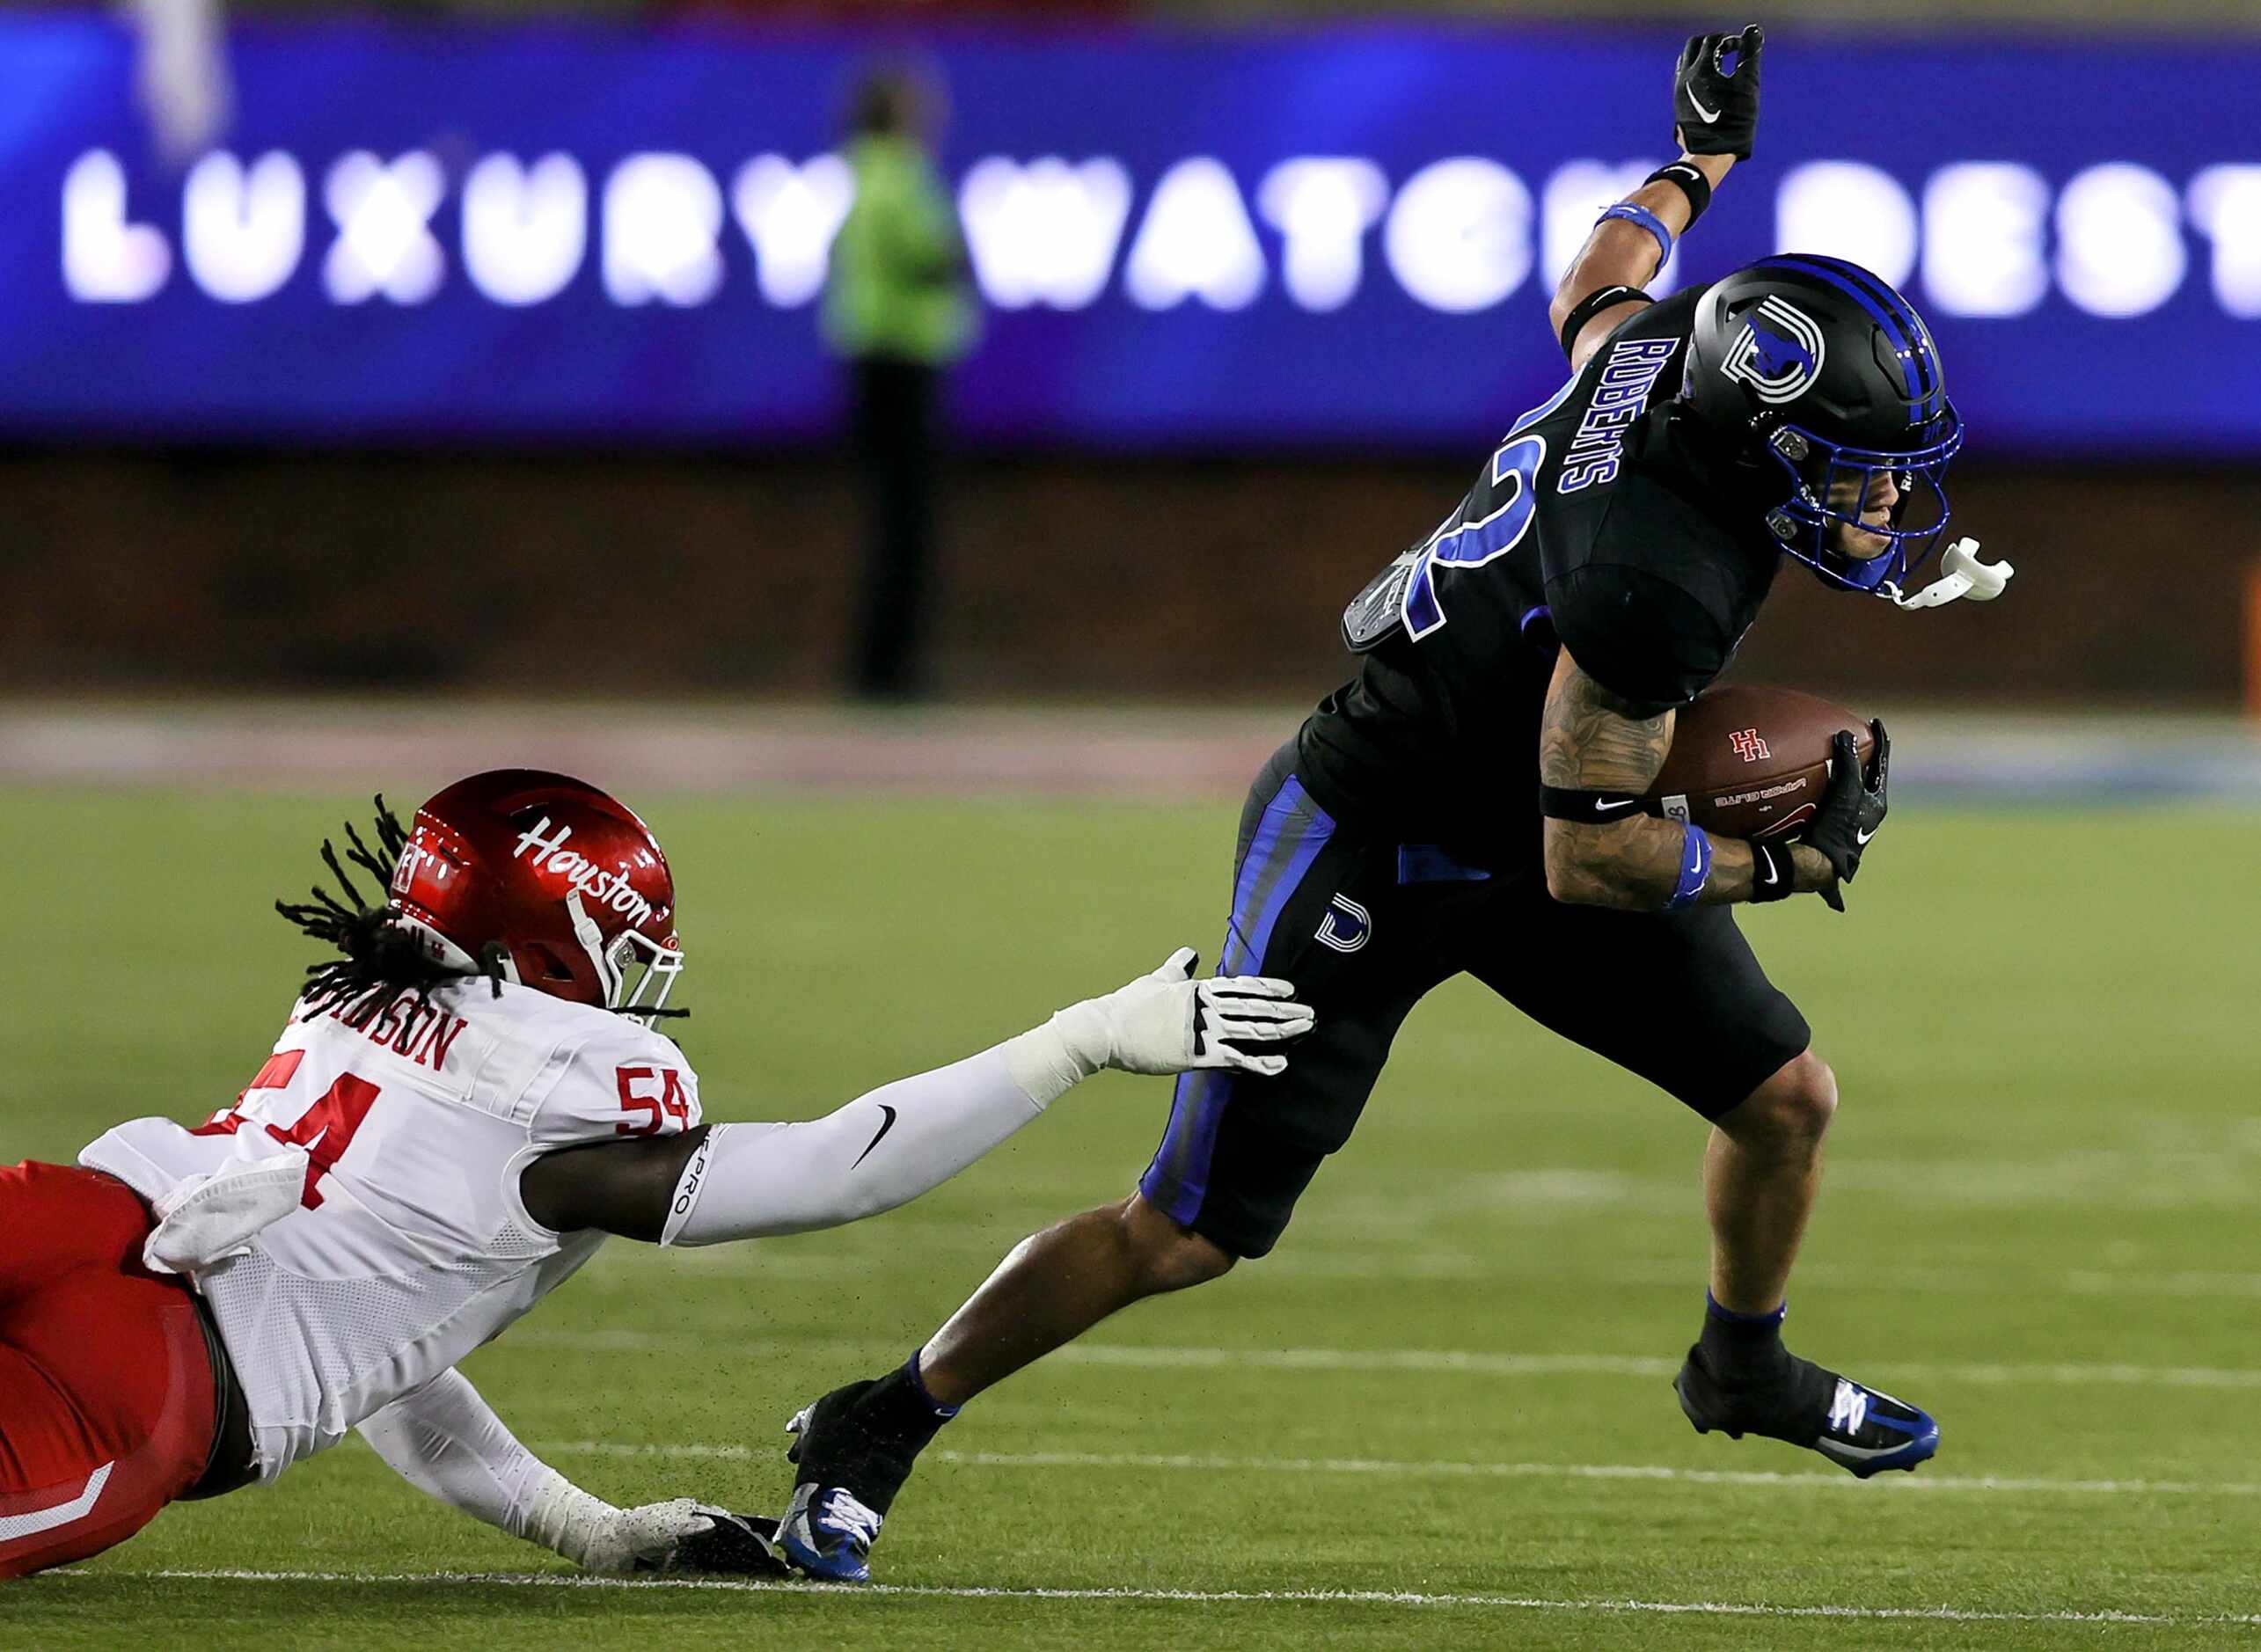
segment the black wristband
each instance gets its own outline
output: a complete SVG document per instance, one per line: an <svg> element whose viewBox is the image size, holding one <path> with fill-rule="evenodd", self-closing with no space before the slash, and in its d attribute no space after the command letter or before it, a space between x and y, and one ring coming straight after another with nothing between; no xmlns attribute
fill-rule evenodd
<svg viewBox="0 0 2261 1652"><path fill-rule="evenodd" d="M1709 206L1712 193L1711 182L1700 168L1687 161L1675 161L1659 168L1643 179L1643 184L1663 182L1675 186L1685 195L1689 209L1688 228L1692 229Z"/></svg>
<svg viewBox="0 0 2261 1652"><path fill-rule="evenodd" d="M1781 841L1749 840L1748 844L1753 857L1753 885L1750 901L1759 903L1788 898L1795 890L1795 871L1791 843Z"/></svg>
<svg viewBox="0 0 2261 1652"><path fill-rule="evenodd" d="M1621 792L1561 788L1542 785L1540 794L1542 814L1548 818L1584 823L1604 824L1640 814L1641 795Z"/></svg>
<svg viewBox="0 0 2261 1652"><path fill-rule="evenodd" d="M1641 289L1622 285L1600 288L1577 304L1566 318L1562 326L1560 341L1567 359L1573 355L1576 340L1587 323L1602 310L1632 300L1648 301L1650 296Z"/></svg>

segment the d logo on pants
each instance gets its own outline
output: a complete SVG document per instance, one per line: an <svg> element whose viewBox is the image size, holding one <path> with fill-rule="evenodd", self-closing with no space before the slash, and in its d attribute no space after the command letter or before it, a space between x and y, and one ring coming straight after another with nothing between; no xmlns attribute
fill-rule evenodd
<svg viewBox="0 0 2261 1652"><path fill-rule="evenodd" d="M1315 933L1320 943L1339 953L1355 953L1366 945L1372 932L1372 919L1366 907L1340 893L1333 896Z"/></svg>

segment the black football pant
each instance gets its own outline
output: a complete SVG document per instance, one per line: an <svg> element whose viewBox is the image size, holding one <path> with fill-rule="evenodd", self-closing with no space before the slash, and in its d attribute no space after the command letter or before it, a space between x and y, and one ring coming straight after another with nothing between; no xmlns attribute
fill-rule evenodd
<svg viewBox="0 0 2261 1652"><path fill-rule="evenodd" d="M1145 1201L1237 1257L1259 1257L1273 1247L1320 1163L1348 1140L1408 1012L1430 989L1461 972L1472 974L1533 1020L1655 1083L1708 1119L1731 1109L1811 1042L1804 1016L1766 977L1726 906L1702 906L1675 915L1621 913L1555 902L1537 865L1478 866L1426 844L1403 843L1333 820L1297 779L1292 742L1259 774L1241 817L1231 916L1218 971L1285 976L1317 1013L1316 1029L1293 1047L1284 1075L1194 1071L1181 1076L1167 1133L1140 1185Z"/></svg>

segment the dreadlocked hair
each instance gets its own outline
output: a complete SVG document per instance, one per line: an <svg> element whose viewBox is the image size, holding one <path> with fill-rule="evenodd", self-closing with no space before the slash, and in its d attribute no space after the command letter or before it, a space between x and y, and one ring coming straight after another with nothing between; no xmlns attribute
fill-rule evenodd
<svg viewBox="0 0 2261 1652"><path fill-rule="evenodd" d="M384 900L409 834L379 793L374 797L376 848L372 851L350 822L341 825L349 845L343 859L376 879L380 902L364 905L332 840L324 839L321 854L343 894L342 900L318 884L310 888L310 903L274 903L277 912L311 938L333 947L343 955L306 966L306 1020L348 1004L373 1020L406 996L421 1010L432 991L461 985L476 977L489 982L493 998L501 997L503 948L492 941L480 951L475 976L450 969L435 958ZM615 1012L655 1020L688 1018L688 1007L644 1007Z"/></svg>
<svg viewBox="0 0 2261 1652"><path fill-rule="evenodd" d="M326 837L320 852L344 898L318 885L311 886L309 903L274 903L277 912L309 936L334 947L342 955L306 966L307 1019L342 1005L367 1000L367 1012L372 1018L406 997L422 1008L433 990L465 983L467 976L438 961L384 901L409 834L399 820L377 793L373 851L349 822L342 826L349 846L343 859L377 880L378 903L364 904L333 842ZM493 997L501 997L502 952L491 942L480 954L478 975L490 983Z"/></svg>

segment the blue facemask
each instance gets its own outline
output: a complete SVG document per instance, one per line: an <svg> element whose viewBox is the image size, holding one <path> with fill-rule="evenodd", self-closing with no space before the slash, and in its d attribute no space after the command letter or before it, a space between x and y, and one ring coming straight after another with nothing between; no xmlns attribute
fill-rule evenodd
<svg viewBox="0 0 2261 1652"><path fill-rule="evenodd" d="M1787 554L1810 567L1826 582L1840 588L1884 595L1886 586L1902 589L1939 545L1951 515L1943 476L1964 441L1964 428L1950 402L1930 424L1935 438L1923 447L1889 452L1832 442L1800 425L1784 424L1767 433L1767 450L1791 479L1790 495L1767 513L1767 524ZM1872 557L1854 560L1829 548L1831 534L1840 525L1888 540L1888 549ZM1898 495L1886 523L1872 525L1861 521L1862 503L1875 493L1879 477L1890 477ZM1850 500L1847 507L1832 506L1833 497Z"/></svg>

